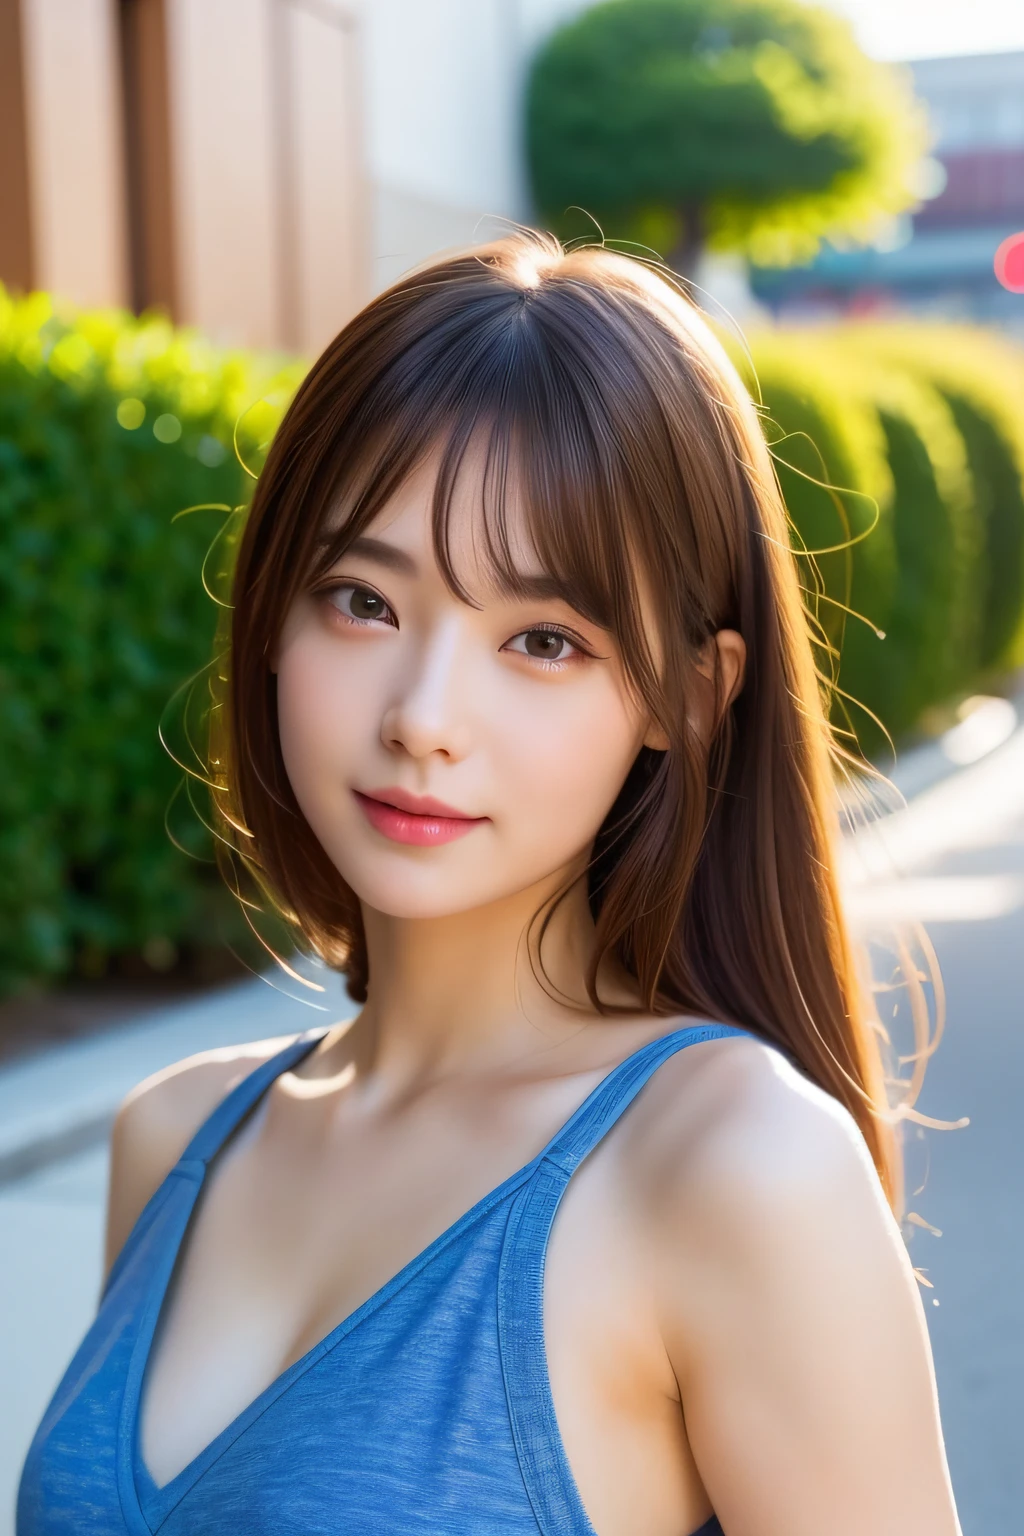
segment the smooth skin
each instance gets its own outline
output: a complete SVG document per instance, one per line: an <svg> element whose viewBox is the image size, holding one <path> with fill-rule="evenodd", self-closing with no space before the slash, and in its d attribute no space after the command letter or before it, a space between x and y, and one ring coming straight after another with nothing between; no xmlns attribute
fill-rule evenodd
<svg viewBox="0 0 1024 1536"><path fill-rule="evenodd" d="M602 993L633 1011L607 1018L589 1008L581 980L595 937L581 877L594 838L640 747L667 744L629 689L613 639L538 584L536 598L508 599L477 560L479 494L470 474L459 481L451 530L456 566L479 607L453 596L436 566L430 536L431 463L410 478L323 588L295 604L275 658L283 755L302 812L364 907L372 997L355 1022L337 1027L297 1070L282 1076L216 1163L192 1225L155 1344L143 1410L142 1452L157 1484L167 1483L267 1386L488 1191L532 1158L603 1076L638 1047L685 1021L645 1016L625 975L607 970ZM760 1042L733 1038L696 1045L667 1061L570 1184L555 1222L546 1268L545 1329L552 1392L569 1462L597 1536L687 1536L715 1511L731 1536L957 1536L924 1315L906 1252L857 1129L845 1111ZM277 1040L196 1056L143 1083L126 1101L115 1126L107 1250L112 1263L146 1201L205 1117L237 1081L286 1042ZM483 819L468 835L436 848L396 843L371 826L355 796L397 787ZM743 684L744 640L723 629L706 650L692 726L710 733L715 665L730 700ZM536 982L526 934L539 905L571 884L545 940L543 963L559 997ZM524 535L521 568L541 578Z"/></svg>

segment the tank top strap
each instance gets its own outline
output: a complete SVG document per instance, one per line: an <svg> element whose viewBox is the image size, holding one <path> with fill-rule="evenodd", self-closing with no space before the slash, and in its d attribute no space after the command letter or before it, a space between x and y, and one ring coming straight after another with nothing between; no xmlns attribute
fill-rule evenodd
<svg viewBox="0 0 1024 1536"><path fill-rule="evenodd" d="M532 1177L517 1196L510 1212L498 1269L497 1306L499 1344L509 1417L522 1475L541 1536L563 1536L567 1532L594 1534L567 1460L554 1407L546 1363L543 1293L546 1250L554 1218L572 1173L615 1124L659 1066L679 1050L707 1040L746 1035L750 1032L731 1025L709 1023L683 1027L651 1042L627 1058L602 1081L540 1155ZM721 1530L714 1521L706 1527L706 1536Z"/></svg>
<svg viewBox="0 0 1024 1536"><path fill-rule="evenodd" d="M301 1062L328 1033L328 1027L321 1026L303 1032L280 1051L252 1071L225 1096L193 1136L177 1166L205 1165L214 1157L243 1119L277 1078Z"/></svg>
<svg viewBox="0 0 1024 1536"><path fill-rule="evenodd" d="M748 1031L737 1026L709 1022L681 1028L650 1042L628 1057L609 1073L546 1147L541 1156L570 1176L615 1124L660 1065L671 1056L690 1045L724 1037L748 1035Z"/></svg>

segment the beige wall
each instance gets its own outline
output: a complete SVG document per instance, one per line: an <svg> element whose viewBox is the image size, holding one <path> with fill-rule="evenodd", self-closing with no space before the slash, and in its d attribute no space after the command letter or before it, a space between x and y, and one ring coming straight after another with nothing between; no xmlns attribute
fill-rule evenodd
<svg viewBox="0 0 1024 1536"><path fill-rule="evenodd" d="M22 72L27 149L28 199L34 285L52 289L82 305L121 304L128 299L119 80L115 0L30 0L21 7Z"/></svg>
<svg viewBox="0 0 1024 1536"><path fill-rule="evenodd" d="M33 249L27 163L27 126L25 118L25 85L22 66L23 52L20 6L10 0L0 0L0 211L0 280L19 292L31 287L33 274Z"/></svg>
<svg viewBox="0 0 1024 1536"><path fill-rule="evenodd" d="M434 251L488 237L502 218L526 216L518 103L527 56L543 29L587 0L0 0L23 27L25 64L14 83L25 88L24 109L6 86L6 60L0 55L0 168L5 212L24 208L12 239L0 230L0 278L49 286L80 303L131 301L137 308L156 303L223 342L315 352L367 297ZM18 142L18 120L24 119L29 153ZM25 172L21 192L7 162Z"/></svg>
<svg viewBox="0 0 1024 1536"><path fill-rule="evenodd" d="M369 296L369 212L363 164L362 100L358 35L350 17L341 10L305 0L278 0L282 36L281 167L283 249L284 333L287 343L302 352L319 351Z"/></svg>
<svg viewBox="0 0 1024 1536"><path fill-rule="evenodd" d="M345 9L326 0L166 0L177 307L181 318L223 342L318 351L368 295L357 48L354 26Z"/></svg>
<svg viewBox="0 0 1024 1536"><path fill-rule="evenodd" d="M221 341L271 347L281 340L277 213L275 202L274 66L271 0L166 0L166 12L175 283L178 316Z"/></svg>
<svg viewBox="0 0 1024 1536"><path fill-rule="evenodd" d="M46 287L80 305L159 303L220 342L311 353L319 351L369 295L370 216L363 164L361 61L357 22L342 0L135 0L124 10L117 0L1 0L11 13L3 31L2 198L9 229L0 243L1 277L18 286Z"/></svg>
<svg viewBox="0 0 1024 1536"><path fill-rule="evenodd" d="M81 303L129 301L139 308L156 303L222 341L314 352L368 296L436 250L488 237L503 217L529 217L521 150L520 93L529 55L544 31L589 0L0 0L0 176L6 228L0 228L0 279L48 286ZM10 43L20 27L26 44Z"/></svg>

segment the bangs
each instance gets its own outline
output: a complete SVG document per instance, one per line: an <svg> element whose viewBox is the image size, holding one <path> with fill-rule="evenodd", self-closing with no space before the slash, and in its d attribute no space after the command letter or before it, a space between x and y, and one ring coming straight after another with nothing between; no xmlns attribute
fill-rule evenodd
<svg viewBox="0 0 1024 1536"><path fill-rule="evenodd" d="M402 484L431 457L437 462L432 511L433 544L438 565L449 588L465 603L478 604L454 568L448 532L456 485L469 476L477 482L482 561L496 590L513 597L536 596L545 589L615 637L630 681L652 705L660 692L644 617L647 612L660 639L681 629L695 647L709 633L709 618L695 594L671 590L663 576L675 566L687 491L649 372L662 358L638 356L636 325L620 312L623 300L596 304L593 289L563 283L553 304L542 286L461 295L458 309L439 320L426 299L416 313L418 333L368 379L340 427L332 491L316 500L324 508L308 579L317 581L367 528ZM543 575L523 569L524 538Z"/></svg>

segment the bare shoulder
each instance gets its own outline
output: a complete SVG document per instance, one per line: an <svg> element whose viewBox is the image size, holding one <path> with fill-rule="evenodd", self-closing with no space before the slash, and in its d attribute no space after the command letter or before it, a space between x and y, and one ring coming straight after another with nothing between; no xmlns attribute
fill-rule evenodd
<svg viewBox="0 0 1024 1536"><path fill-rule="evenodd" d="M781 1052L748 1036L709 1041L688 1048L666 1062L645 1090L646 1114L637 1115L628 1155L643 1203L657 1222L685 1220L688 1231L725 1241L742 1233L752 1242L759 1231L790 1239L805 1231L810 1242L822 1223L848 1222L894 1230L883 1191L861 1133L847 1109L802 1074Z"/></svg>
<svg viewBox="0 0 1024 1536"><path fill-rule="evenodd" d="M645 1261L642 1270L663 1344L686 1407L687 1432L706 1488L725 1529L754 1529L766 1508L778 1517L773 1529L849 1536L866 1531L959 1533L943 1450L925 1316L908 1254L859 1129L845 1108L803 1076L781 1053L749 1038L735 1037L695 1044L664 1063L646 1087L623 1144L619 1167Z"/></svg>
<svg viewBox="0 0 1024 1536"><path fill-rule="evenodd" d="M112 1133L106 1255L107 1267L112 1263L145 1205L182 1154L197 1129L239 1081L289 1043L290 1036L197 1053L154 1074L131 1090L118 1111Z"/></svg>

